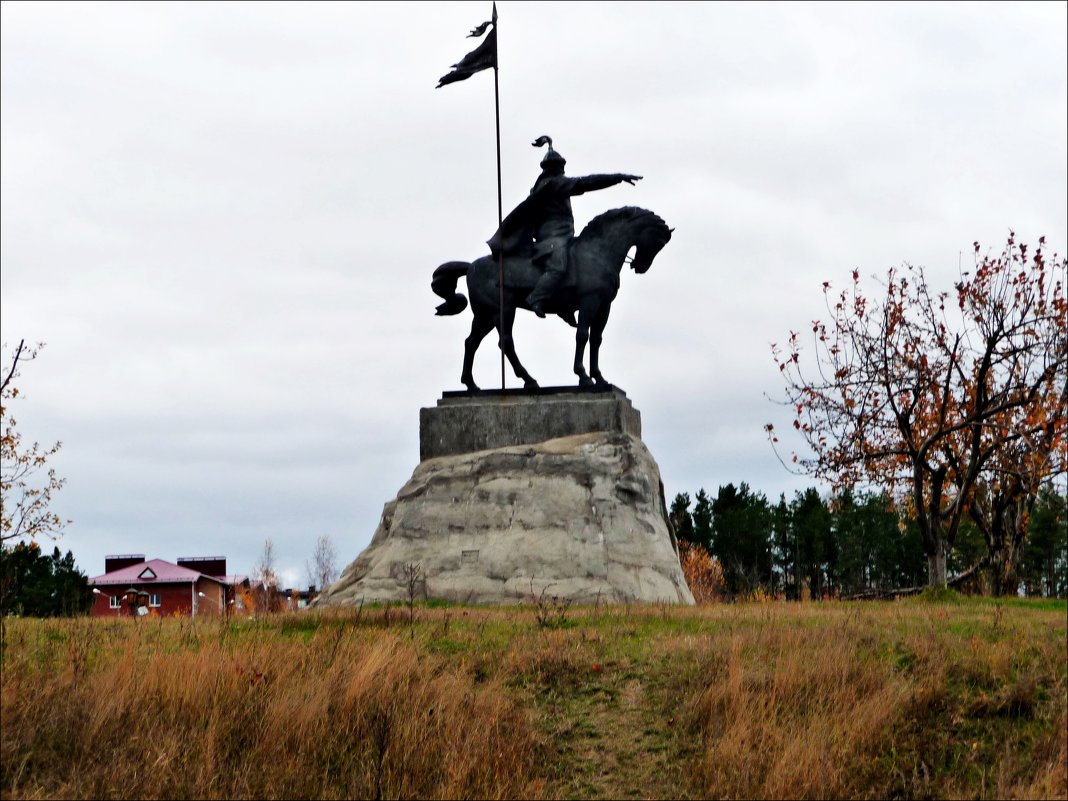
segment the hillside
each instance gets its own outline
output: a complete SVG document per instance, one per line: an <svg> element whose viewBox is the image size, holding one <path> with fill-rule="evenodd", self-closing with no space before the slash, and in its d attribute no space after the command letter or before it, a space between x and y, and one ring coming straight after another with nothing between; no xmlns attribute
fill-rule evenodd
<svg viewBox="0 0 1068 801"><path fill-rule="evenodd" d="M918 797L931 798L1064 798L1068 794L1066 725L1066 608L1064 602L963 600L951 595L941 601L722 604L692 608L531 604L509 609L415 605L292 614L258 620L146 619L46 621L8 618L4 623L0 789L4 798L372 798L379 797L698 798Z"/></svg>

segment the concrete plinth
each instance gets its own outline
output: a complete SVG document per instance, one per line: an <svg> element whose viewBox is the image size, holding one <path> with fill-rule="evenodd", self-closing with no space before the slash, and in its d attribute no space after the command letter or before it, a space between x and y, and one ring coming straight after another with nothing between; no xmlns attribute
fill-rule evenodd
<svg viewBox="0 0 1068 801"><path fill-rule="evenodd" d="M619 433L641 438L640 415L622 390L610 385L586 388L570 387L541 388L536 390L500 390L475 393L445 392L435 407L420 409L420 460L498 448L537 443L552 439L592 433Z"/></svg>

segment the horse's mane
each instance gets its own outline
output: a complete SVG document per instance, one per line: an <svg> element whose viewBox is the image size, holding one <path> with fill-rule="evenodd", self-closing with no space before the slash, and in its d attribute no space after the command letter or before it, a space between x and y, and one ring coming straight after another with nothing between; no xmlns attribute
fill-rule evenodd
<svg viewBox="0 0 1068 801"><path fill-rule="evenodd" d="M605 228L610 224L614 224L621 220L628 221L643 216L648 216L666 228L667 224L653 212L639 207L628 206L607 211L593 218L583 229L580 235L584 237L588 235L592 237L603 235Z"/></svg>

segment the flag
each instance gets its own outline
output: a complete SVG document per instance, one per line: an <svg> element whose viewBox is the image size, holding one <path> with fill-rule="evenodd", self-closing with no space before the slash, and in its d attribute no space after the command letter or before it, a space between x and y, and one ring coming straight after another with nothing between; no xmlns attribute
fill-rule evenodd
<svg viewBox="0 0 1068 801"><path fill-rule="evenodd" d="M482 36L491 27L489 33L477 48L468 53L461 61L453 65L452 71L439 79L439 84L434 88L440 88L447 84L467 79L475 73L492 67L496 69L497 63L496 24L497 15L494 3L492 19L479 25L467 36L469 38Z"/></svg>

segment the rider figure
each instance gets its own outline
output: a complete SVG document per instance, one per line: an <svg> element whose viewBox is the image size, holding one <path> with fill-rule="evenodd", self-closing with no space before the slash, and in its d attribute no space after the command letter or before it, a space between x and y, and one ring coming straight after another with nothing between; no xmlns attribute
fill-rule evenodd
<svg viewBox="0 0 1068 801"><path fill-rule="evenodd" d="M564 175L565 158L553 149L551 137L543 136L531 144L536 147L548 144L548 151L541 163L542 171L535 183L528 199L533 217L533 233L535 244L534 264L545 269L526 301L537 317L545 317L544 305L567 274L567 245L576 233L570 197L588 192L609 187L625 181L632 184L642 177L626 174L598 174L581 177L568 177Z"/></svg>

